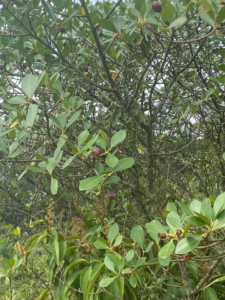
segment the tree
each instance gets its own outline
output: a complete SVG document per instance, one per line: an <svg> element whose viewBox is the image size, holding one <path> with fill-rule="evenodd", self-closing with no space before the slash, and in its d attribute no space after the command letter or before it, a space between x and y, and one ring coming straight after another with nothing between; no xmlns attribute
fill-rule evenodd
<svg viewBox="0 0 225 300"><path fill-rule="evenodd" d="M70 0L34 1L9 1L1 0L1 44L0 63L1 123L0 144L2 171L2 219L7 222L16 214L14 225L20 225L30 236L27 242L26 258L41 243L45 243L42 254L50 253L45 267L49 274L49 282L40 298L58 299L60 293L62 299L74 292L81 299L89 299L92 292L97 297L126 299L150 297L164 299L169 297L193 299L197 293L206 299L221 294L220 286L214 289L208 281L213 271L218 282L223 279L223 253L219 253L223 240L221 230L225 224L223 215L225 170L224 165L224 95L225 71L224 30L225 10L223 2L202 0L196 3L188 0L170 2L166 0L156 4L139 0L96 3L82 0L78 3ZM208 261L213 261L212 268L200 264L203 247L210 248ZM5 277L12 279L6 273L13 268L22 254L17 253L10 265L5 262ZM186 253L179 249L183 244L186 252L192 251L191 260L196 262L185 264L181 256ZM105 195L116 192L116 200L111 201ZM77 246L71 251L69 239L76 240ZM82 283L84 278L95 283L85 287ZM34 275L40 280L42 276L33 268ZM37 297L39 292L35 286L33 297ZM217 246L214 254L211 248L214 242ZM160 233L166 233L166 240L161 238ZM202 272L195 272L205 267L206 275ZM170 288L182 284L178 290ZM219 237L213 236L216 229ZM160 278L156 286L152 283ZM100 262L96 267L94 259ZM153 272L149 266L156 266ZM202 201L193 200L194 196ZM93 270L89 267L93 262ZM162 266L158 274L158 266Z"/></svg>

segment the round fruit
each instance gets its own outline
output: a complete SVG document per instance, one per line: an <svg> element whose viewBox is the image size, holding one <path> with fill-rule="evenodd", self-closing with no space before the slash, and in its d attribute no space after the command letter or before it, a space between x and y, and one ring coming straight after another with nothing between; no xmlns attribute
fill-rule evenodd
<svg viewBox="0 0 225 300"><path fill-rule="evenodd" d="M161 239L165 239L167 236L167 234L165 233L158 233L158 237Z"/></svg>
<svg viewBox="0 0 225 300"><path fill-rule="evenodd" d="M60 27L61 25L61 23L57 23L57 26Z"/></svg>
<svg viewBox="0 0 225 300"><path fill-rule="evenodd" d="M0 64L0 70L4 70L5 69L4 64Z"/></svg>
<svg viewBox="0 0 225 300"><path fill-rule="evenodd" d="M112 192L111 192L107 194L107 199L111 201L115 199L116 199L116 193Z"/></svg>
<svg viewBox="0 0 225 300"><path fill-rule="evenodd" d="M3 60L6 58L6 54L4 53L0 53L0 59L4 59Z"/></svg>
<svg viewBox="0 0 225 300"><path fill-rule="evenodd" d="M158 1L154 1L152 4L152 10L155 12L161 12L161 5Z"/></svg>
<svg viewBox="0 0 225 300"><path fill-rule="evenodd" d="M191 256L189 252L184 254L183 255L183 260L188 261L191 259Z"/></svg>
<svg viewBox="0 0 225 300"><path fill-rule="evenodd" d="M118 36L118 34L116 33L115 34L114 32L113 37L115 40Z"/></svg>
<svg viewBox="0 0 225 300"><path fill-rule="evenodd" d="M64 27L59 27L59 30L61 33L65 33L66 31Z"/></svg>
<svg viewBox="0 0 225 300"><path fill-rule="evenodd" d="M95 148L94 148L92 152L93 156L97 157L101 156L102 152L101 148L97 147Z"/></svg>

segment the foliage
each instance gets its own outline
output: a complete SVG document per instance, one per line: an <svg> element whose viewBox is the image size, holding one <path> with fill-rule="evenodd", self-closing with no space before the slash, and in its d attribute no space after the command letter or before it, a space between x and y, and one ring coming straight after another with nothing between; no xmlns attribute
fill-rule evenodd
<svg viewBox="0 0 225 300"><path fill-rule="evenodd" d="M135 0L93 2L82 0L78 3L70 0L41 1L37 0L0 0L1 47L0 58L0 83L1 107L0 111L1 207L2 225L13 224L17 243L14 252L8 243L9 254L1 245L0 251L4 254L0 275L5 282L4 294L10 299L38 297L42 299L150 299L217 299L223 295L222 283L224 276L223 252L225 216L224 210L225 158L224 76L225 68L224 33L225 7L221 1L202 0L195 2L187 0L163 1L158 4L157 11L151 7L153 1ZM105 196L110 192L116 192L116 199L112 201ZM184 262L183 255L190 251L191 261ZM20 281L31 276L35 276L20 287ZM96 156L93 151L97 147L101 148L101 156ZM9 242L14 245L16 239L11 237Z"/></svg>

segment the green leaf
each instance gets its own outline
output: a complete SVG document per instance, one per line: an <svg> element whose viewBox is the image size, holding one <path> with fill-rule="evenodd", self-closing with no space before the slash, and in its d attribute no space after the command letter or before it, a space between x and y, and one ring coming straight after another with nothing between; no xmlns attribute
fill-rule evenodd
<svg viewBox="0 0 225 300"><path fill-rule="evenodd" d="M129 250L131 251L128 251L125 257L126 262L128 262L132 260L134 256L134 250Z"/></svg>
<svg viewBox="0 0 225 300"><path fill-rule="evenodd" d="M29 98L31 99L34 94L34 93L38 86L38 78L35 76L31 74L27 75L23 78L21 85L23 91L28 97Z"/></svg>
<svg viewBox="0 0 225 300"><path fill-rule="evenodd" d="M225 227L225 208L224 211L223 209L217 217L215 221L213 226L213 230L219 229L220 228Z"/></svg>
<svg viewBox="0 0 225 300"><path fill-rule="evenodd" d="M183 25L187 20L186 16L181 16L183 17L180 17L172 22L169 27L170 28L177 27Z"/></svg>
<svg viewBox="0 0 225 300"><path fill-rule="evenodd" d="M126 131L124 130L122 130L118 132L113 135L111 139L111 148L112 148L123 141L126 137Z"/></svg>
<svg viewBox="0 0 225 300"><path fill-rule="evenodd" d="M100 133L107 146L109 147L109 139L106 133L102 130L100 130Z"/></svg>
<svg viewBox="0 0 225 300"><path fill-rule="evenodd" d="M213 211L211 206L211 202L209 198L208 198L204 200L201 205L201 210L208 219L212 219L213 215Z"/></svg>
<svg viewBox="0 0 225 300"><path fill-rule="evenodd" d="M58 127L61 129L63 129L60 122L59 121L54 115L50 114L49 115L50 117L57 126Z"/></svg>
<svg viewBox="0 0 225 300"><path fill-rule="evenodd" d="M81 112L81 110L77 111L72 115L72 116L68 122L66 126L66 128L67 128L73 124L79 117Z"/></svg>
<svg viewBox="0 0 225 300"><path fill-rule="evenodd" d="M121 16L116 16L113 21L113 23L117 31L121 31L121 30L124 26L126 22L126 20Z"/></svg>
<svg viewBox="0 0 225 300"><path fill-rule="evenodd" d="M74 272L66 281L62 288L60 298L60 300L65 300L68 293L70 289L70 287L75 281L79 276L80 275L82 270L77 270L79 271Z"/></svg>
<svg viewBox="0 0 225 300"><path fill-rule="evenodd" d="M145 226L146 228L149 233L167 233L167 232L159 221L155 220L151 221L150 223L146 223Z"/></svg>
<svg viewBox="0 0 225 300"><path fill-rule="evenodd" d="M207 224L208 223L206 223L201 219L196 216L187 216L185 219L185 220L195 226L205 226L206 228Z"/></svg>
<svg viewBox="0 0 225 300"><path fill-rule="evenodd" d="M14 258L10 258L8 262L9 262L10 267L13 267L15 263L15 259Z"/></svg>
<svg viewBox="0 0 225 300"><path fill-rule="evenodd" d="M103 28L112 32L116 33L117 30L116 29L112 22L112 19L99 19L98 22L99 25Z"/></svg>
<svg viewBox="0 0 225 300"><path fill-rule="evenodd" d="M112 244L112 243L115 239L119 232L119 227L117 223L113 224L110 228L108 236L109 238L110 244Z"/></svg>
<svg viewBox="0 0 225 300"><path fill-rule="evenodd" d="M62 168L63 170L65 168L74 160L75 156L76 155L73 156L68 159L67 159Z"/></svg>
<svg viewBox="0 0 225 300"><path fill-rule="evenodd" d="M56 264L59 265L59 247L58 240L54 238L52 238L49 243L50 247L52 253Z"/></svg>
<svg viewBox="0 0 225 300"><path fill-rule="evenodd" d="M136 9L134 8L132 8L129 10L131 14L135 17L139 19L143 17L142 16L140 12Z"/></svg>
<svg viewBox="0 0 225 300"><path fill-rule="evenodd" d="M117 277L103 277L99 283L99 286L102 287L106 287L110 285L115 279Z"/></svg>
<svg viewBox="0 0 225 300"><path fill-rule="evenodd" d="M47 172L37 167L29 166L26 168L35 172L42 173L47 173Z"/></svg>
<svg viewBox="0 0 225 300"><path fill-rule="evenodd" d="M214 27L215 23L215 21L209 16L210 15L205 12L201 13L199 15L202 20L213 27Z"/></svg>
<svg viewBox="0 0 225 300"><path fill-rule="evenodd" d="M58 180L52 177L51 178L51 192L53 195L57 194L58 188Z"/></svg>
<svg viewBox="0 0 225 300"><path fill-rule="evenodd" d="M38 109L38 105L34 104L31 104L28 111L26 118L26 126L31 127L33 126L37 113Z"/></svg>
<svg viewBox="0 0 225 300"><path fill-rule="evenodd" d="M165 6L163 6L161 13L161 17L163 22L165 23L168 22L166 21L171 22L174 16L175 11L173 5L168 2L167 2Z"/></svg>
<svg viewBox="0 0 225 300"><path fill-rule="evenodd" d="M142 249L144 245L144 235L143 228L140 226L136 226L132 229L131 234L131 236L132 240L138 244Z"/></svg>
<svg viewBox="0 0 225 300"><path fill-rule="evenodd" d="M216 218L216 217L220 211L224 209L225 207L225 192L221 194L216 198L216 199L214 203L213 210L213 219Z"/></svg>
<svg viewBox="0 0 225 300"><path fill-rule="evenodd" d="M134 274L132 273L130 276L129 281L132 287L135 288L137 284L137 280Z"/></svg>
<svg viewBox="0 0 225 300"><path fill-rule="evenodd" d="M114 272L114 264L108 257L107 255L104 259L105 266L110 270L113 272Z"/></svg>
<svg viewBox="0 0 225 300"><path fill-rule="evenodd" d="M101 182L104 177L104 175L97 175L99 176L94 176L80 181L79 189L80 191L85 190L86 190L96 187Z"/></svg>
<svg viewBox="0 0 225 300"><path fill-rule="evenodd" d="M201 202L197 200L193 200L190 204L190 210L198 213L201 213Z"/></svg>
<svg viewBox="0 0 225 300"><path fill-rule="evenodd" d="M167 203L166 207L166 211L173 211L177 213L177 208L175 204L171 202L170 202L168 203Z"/></svg>
<svg viewBox="0 0 225 300"><path fill-rule="evenodd" d="M87 139L89 135L89 134L88 130L83 130L85 131L82 131L78 137L78 146L81 146Z"/></svg>
<svg viewBox="0 0 225 300"><path fill-rule="evenodd" d="M68 137L68 136L64 134L63 133L60 137L58 142L57 145L58 148L62 148L66 142Z"/></svg>
<svg viewBox="0 0 225 300"><path fill-rule="evenodd" d="M188 237L183 239L177 244L175 252L177 254L183 254L191 251L196 247L202 239L203 237L203 235L194 235L196 236Z"/></svg>
<svg viewBox="0 0 225 300"><path fill-rule="evenodd" d="M209 287L205 289L203 293L204 295L204 300L218 300L218 299L217 295L215 291L212 287Z"/></svg>
<svg viewBox="0 0 225 300"><path fill-rule="evenodd" d="M179 216L176 212L172 211L167 215L166 221L167 223L170 227L172 229L175 231L177 229L182 229L183 227L183 225L182 224Z"/></svg>
<svg viewBox="0 0 225 300"><path fill-rule="evenodd" d="M47 171L51 174L52 174L53 169L54 171L55 163L56 161L54 157L50 157L47 162L45 166L46 166Z"/></svg>
<svg viewBox="0 0 225 300"><path fill-rule="evenodd" d="M98 162L95 164L95 169L99 175L104 172L104 167L102 163Z"/></svg>
<svg viewBox="0 0 225 300"><path fill-rule="evenodd" d="M106 184L110 184L117 183L120 179L120 177L116 176L112 176L104 183Z"/></svg>
<svg viewBox="0 0 225 300"><path fill-rule="evenodd" d="M134 159L130 157L124 157L126 158L122 158L121 161L120 159L117 165L111 170L114 172L116 172L124 170L129 168L133 166L134 164Z"/></svg>
<svg viewBox="0 0 225 300"><path fill-rule="evenodd" d="M52 21L56 23L57 21L55 16L54 11L52 7L48 2L44 1L46 9L47 9L49 15L52 20Z"/></svg>
<svg viewBox="0 0 225 300"><path fill-rule="evenodd" d="M40 295L38 297L39 300L41 300L45 298L49 293L49 289L47 288L48 289L44 289Z"/></svg>
<svg viewBox="0 0 225 300"><path fill-rule="evenodd" d="M59 262L61 263L64 259L64 257L66 253L67 247L67 245L66 241L61 241L59 244Z"/></svg>
<svg viewBox="0 0 225 300"><path fill-rule="evenodd" d="M8 103L13 104L25 104L26 102L25 97L21 95L17 95L19 96L16 96L8 100Z"/></svg>
<svg viewBox="0 0 225 300"><path fill-rule="evenodd" d="M158 253L158 257L162 258L160 259L165 259L170 256L173 252L175 248L175 246L173 240L172 240L166 244L160 249Z"/></svg>
<svg viewBox="0 0 225 300"><path fill-rule="evenodd" d="M222 23L225 19L225 6L223 6L220 10L217 18L217 22L218 24Z"/></svg>
<svg viewBox="0 0 225 300"><path fill-rule="evenodd" d="M123 236L122 235L118 235L113 246L115 247L119 246L122 242L123 240Z"/></svg>
<svg viewBox="0 0 225 300"><path fill-rule="evenodd" d="M108 166L113 167L117 165L118 163L118 158L113 155L109 153L106 158L105 162Z"/></svg>
<svg viewBox="0 0 225 300"><path fill-rule="evenodd" d="M103 242L99 241L95 241L94 244L95 248L100 249L106 249L108 247L107 244L106 244Z"/></svg>
<svg viewBox="0 0 225 300"><path fill-rule="evenodd" d="M144 264L144 263L146 259L146 257L143 257L139 259L138 260L135 264L135 269L139 267Z"/></svg>
<svg viewBox="0 0 225 300"><path fill-rule="evenodd" d="M105 264L103 263L101 264L97 264L92 271L89 277L89 281L87 287L87 292L90 293L91 293L96 282L99 277L101 270L104 268ZM90 299L90 295L87 295L86 299L84 300L88 300Z"/></svg>
<svg viewBox="0 0 225 300"><path fill-rule="evenodd" d="M170 256L166 258L162 258L158 257L158 260L160 264L161 265L165 267L165 266L169 266L170 262Z"/></svg>
<svg viewBox="0 0 225 300"><path fill-rule="evenodd" d="M79 259L76 259L70 263L66 269L63 274L63 276L67 276L65 275L75 267L80 264L84 263L86 264L88 263L86 259L81 258L77 258Z"/></svg>
<svg viewBox="0 0 225 300"><path fill-rule="evenodd" d="M89 278L92 271L92 266L88 267L83 268L83 269L80 276L80 284L81 290L85 292L87 291L87 287L89 282Z"/></svg>

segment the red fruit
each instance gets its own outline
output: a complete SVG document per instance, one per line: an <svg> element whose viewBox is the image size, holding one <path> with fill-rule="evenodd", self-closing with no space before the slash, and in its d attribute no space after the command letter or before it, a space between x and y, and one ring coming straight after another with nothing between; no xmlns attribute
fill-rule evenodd
<svg viewBox="0 0 225 300"><path fill-rule="evenodd" d="M177 229L176 232L178 234L182 234L183 230L181 229Z"/></svg>
<svg viewBox="0 0 225 300"><path fill-rule="evenodd" d="M64 27L59 27L59 30L61 33L65 33L66 31Z"/></svg>
<svg viewBox="0 0 225 300"><path fill-rule="evenodd" d="M5 69L4 64L0 64L0 70L4 70Z"/></svg>
<svg viewBox="0 0 225 300"><path fill-rule="evenodd" d="M97 147L93 149L92 153L94 157L98 157L101 156L102 152L101 148Z"/></svg>
<svg viewBox="0 0 225 300"><path fill-rule="evenodd" d="M161 239L165 239L167 236L167 234L165 233L158 233L158 237Z"/></svg>
<svg viewBox="0 0 225 300"><path fill-rule="evenodd" d="M0 53L0 59L4 59L3 60L6 58L6 54L4 53Z"/></svg>
<svg viewBox="0 0 225 300"><path fill-rule="evenodd" d="M115 40L118 36L118 34L116 33L115 34L114 32L113 37Z"/></svg>
<svg viewBox="0 0 225 300"><path fill-rule="evenodd" d="M108 193L106 197L107 197L107 199L111 201L115 199L116 199L116 193L112 192Z"/></svg>
<svg viewBox="0 0 225 300"><path fill-rule="evenodd" d="M61 25L61 23L57 23L57 26L60 27Z"/></svg>
<svg viewBox="0 0 225 300"><path fill-rule="evenodd" d="M154 1L152 4L152 10L155 12L161 12L161 5L158 1Z"/></svg>
<svg viewBox="0 0 225 300"><path fill-rule="evenodd" d="M183 260L188 261L191 259L191 256L189 252L184 254L183 255Z"/></svg>

